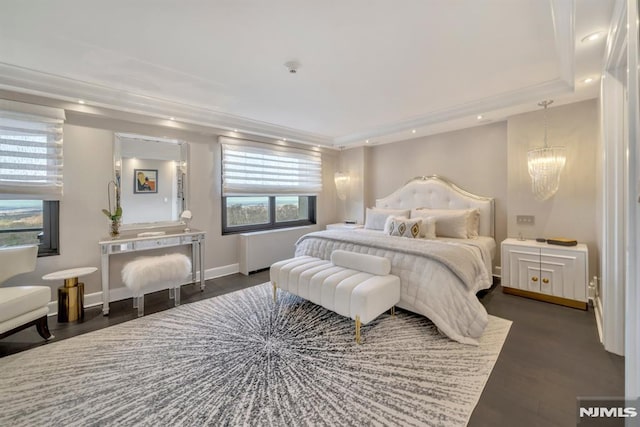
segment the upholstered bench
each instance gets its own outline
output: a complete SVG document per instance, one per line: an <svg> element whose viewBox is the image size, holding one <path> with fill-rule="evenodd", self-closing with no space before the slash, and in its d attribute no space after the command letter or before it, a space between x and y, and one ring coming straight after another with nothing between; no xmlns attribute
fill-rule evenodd
<svg viewBox="0 0 640 427"><path fill-rule="evenodd" d="M122 278L125 285L133 291L133 308L138 308L138 317L144 316L144 294L149 292L169 289L169 297L174 300L174 306L180 305L180 291L181 281L186 278L191 271L191 262L189 258L182 254L170 254L166 255L151 257L141 257L127 263L122 271Z"/></svg>
<svg viewBox="0 0 640 427"><path fill-rule="evenodd" d="M331 254L331 261L309 256L303 256L280 261L270 267L270 279L273 285L274 301L276 300L278 288L299 296L345 317L349 317L355 321L356 342L360 343L360 325L366 325L388 309L393 309L400 299L400 281L398 277L390 274L390 263L388 259L376 256L337 250Z"/></svg>

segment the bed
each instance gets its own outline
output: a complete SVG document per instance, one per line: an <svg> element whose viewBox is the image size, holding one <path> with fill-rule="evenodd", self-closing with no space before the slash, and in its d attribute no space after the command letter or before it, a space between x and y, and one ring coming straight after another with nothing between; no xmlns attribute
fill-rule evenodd
<svg viewBox="0 0 640 427"><path fill-rule="evenodd" d="M301 237L296 244L296 256L307 255L329 260L333 251L339 249L381 256L390 259L392 267L391 273L401 278L401 299L398 307L429 317L440 331L452 339L462 343L476 345L488 322L487 312L477 298L476 293L492 285L491 267L496 250L494 235L494 199L470 194L443 178L436 176L415 178L385 198L376 200L376 208L368 209L364 229L348 230L329 230L310 233ZM415 217L421 217L424 223L443 226L435 235L445 234L456 237L437 237L420 228L420 234L427 233L427 238L411 238L390 236L389 231L395 222L402 222L404 217L409 225ZM455 223L446 216L459 216L460 211L471 212L465 219L465 225L456 219L458 227L446 228ZM380 220L384 217L385 230L380 230ZM469 232L460 234L463 227ZM472 224L476 233L470 232ZM401 212L407 215L394 215Z"/></svg>

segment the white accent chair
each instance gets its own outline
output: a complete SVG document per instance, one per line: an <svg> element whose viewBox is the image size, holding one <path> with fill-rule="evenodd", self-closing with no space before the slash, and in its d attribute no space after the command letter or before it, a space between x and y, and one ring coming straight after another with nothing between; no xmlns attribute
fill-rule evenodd
<svg viewBox="0 0 640 427"><path fill-rule="evenodd" d="M8 287L0 287L0 339L26 328L35 325L38 333L46 340L53 338L49 330L47 321L48 309L51 293L50 288L46 286L12 286ZM35 270L38 247L34 246L25 246L0 248L0 284L12 277Z"/></svg>

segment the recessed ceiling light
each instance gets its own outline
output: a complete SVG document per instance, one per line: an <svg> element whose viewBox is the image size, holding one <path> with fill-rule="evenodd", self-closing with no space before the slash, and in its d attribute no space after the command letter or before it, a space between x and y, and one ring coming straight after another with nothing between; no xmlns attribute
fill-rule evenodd
<svg viewBox="0 0 640 427"><path fill-rule="evenodd" d="M605 33L604 31L598 31L587 35L581 39L581 42L584 43L592 42L600 39L604 37Z"/></svg>
<svg viewBox="0 0 640 427"><path fill-rule="evenodd" d="M414 135L416 132L416 130L414 129L411 131Z"/></svg>
<svg viewBox="0 0 640 427"><path fill-rule="evenodd" d="M77 101L79 102L77 103L81 104L85 104L85 101L81 99Z"/></svg>
<svg viewBox="0 0 640 427"><path fill-rule="evenodd" d="M594 79L590 77L585 79L584 78L583 83L588 84L593 82L594 80Z"/></svg>
<svg viewBox="0 0 640 427"><path fill-rule="evenodd" d="M286 142L287 140L287 138L283 138L282 140Z"/></svg>
<svg viewBox="0 0 640 427"><path fill-rule="evenodd" d="M169 120L174 121L175 119L175 117L169 117Z"/></svg>
<svg viewBox="0 0 640 427"><path fill-rule="evenodd" d="M483 119L483 115L477 115L477 120L482 120Z"/></svg>
<svg viewBox="0 0 640 427"><path fill-rule="evenodd" d="M238 132L238 129L233 129L234 132Z"/></svg>
<svg viewBox="0 0 640 427"><path fill-rule="evenodd" d="M369 144L370 141L368 139L364 142L367 144Z"/></svg>

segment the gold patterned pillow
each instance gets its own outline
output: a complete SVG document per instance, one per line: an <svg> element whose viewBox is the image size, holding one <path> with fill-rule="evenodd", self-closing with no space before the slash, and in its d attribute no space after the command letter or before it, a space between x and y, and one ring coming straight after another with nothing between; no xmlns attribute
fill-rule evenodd
<svg viewBox="0 0 640 427"><path fill-rule="evenodd" d="M396 236L414 238L419 238L421 233L422 219L420 218L416 219L412 219L402 218L393 217L387 221L387 227L385 227L388 234L392 236Z"/></svg>

